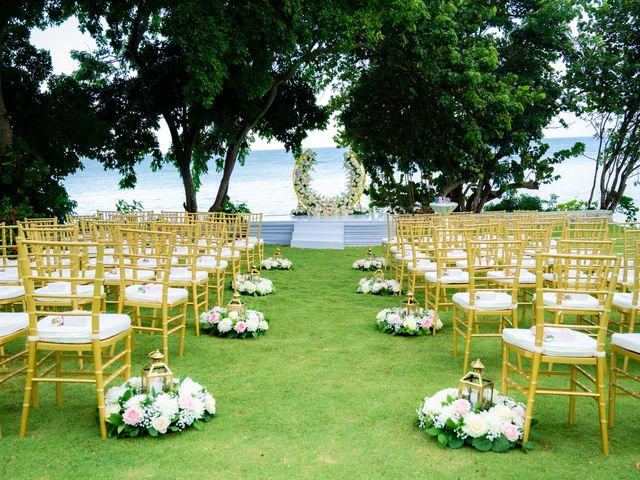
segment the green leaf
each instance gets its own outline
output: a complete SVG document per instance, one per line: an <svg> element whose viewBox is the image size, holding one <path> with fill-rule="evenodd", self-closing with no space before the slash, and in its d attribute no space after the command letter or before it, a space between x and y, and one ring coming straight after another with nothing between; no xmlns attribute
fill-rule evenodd
<svg viewBox="0 0 640 480"><path fill-rule="evenodd" d="M511 446L511 442L510 442L502 435L493 440L492 445L492 450L496 452L501 453L505 452L509 450Z"/></svg>
<svg viewBox="0 0 640 480"><path fill-rule="evenodd" d="M492 449L492 442L485 437L477 437L472 440L472 446L477 449L484 452L489 451Z"/></svg>
<svg viewBox="0 0 640 480"><path fill-rule="evenodd" d="M150 426L147 430L150 435L151 436L156 437L158 436L158 432L155 428L151 427Z"/></svg>
<svg viewBox="0 0 640 480"><path fill-rule="evenodd" d="M448 438L447 437L444 433L440 433L437 437L438 441L441 446L442 447L446 447L448 442Z"/></svg>
<svg viewBox="0 0 640 480"><path fill-rule="evenodd" d="M194 428L195 428L200 431L203 431L204 429L204 425L201 421L197 420L193 423Z"/></svg>
<svg viewBox="0 0 640 480"><path fill-rule="evenodd" d="M460 448L465 444L464 440L456 436L452 436L449 441L449 447L453 448L455 449Z"/></svg>
<svg viewBox="0 0 640 480"><path fill-rule="evenodd" d="M438 436L442 431L442 430L436 427L432 427L425 429L425 431L428 435L434 436Z"/></svg>

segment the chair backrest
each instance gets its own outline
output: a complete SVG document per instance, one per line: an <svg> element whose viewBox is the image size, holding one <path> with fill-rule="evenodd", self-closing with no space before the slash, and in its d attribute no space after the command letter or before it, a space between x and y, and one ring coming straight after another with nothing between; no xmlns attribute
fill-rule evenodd
<svg viewBox="0 0 640 480"><path fill-rule="evenodd" d="M562 238L569 240L604 240L609 238L609 231L607 223L596 222L592 223L584 222L576 223L569 224L564 228Z"/></svg>
<svg viewBox="0 0 640 480"><path fill-rule="evenodd" d="M569 328L584 331L597 337L597 347L598 355L604 355L607 331L614 291L621 260L620 256L608 255L552 254L547 253L536 255L536 298L535 303L536 319L536 348L542 348L545 327ZM545 265L553 263L552 282L544 282L543 275ZM576 316L575 322L570 322L570 316ZM552 314L552 318L547 318L546 313ZM589 320L595 316L595 321Z"/></svg>
<svg viewBox="0 0 640 480"><path fill-rule="evenodd" d="M16 225L5 225L4 223L0 223L0 267L14 266L18 256L17 248L18 226Z"/></svg>

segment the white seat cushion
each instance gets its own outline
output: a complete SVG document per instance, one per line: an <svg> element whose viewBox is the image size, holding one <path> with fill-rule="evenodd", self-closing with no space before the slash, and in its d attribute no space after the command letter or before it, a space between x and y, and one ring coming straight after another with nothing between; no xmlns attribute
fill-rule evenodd
<svg viewBox="0 0 640 480"><path fill-rule="evenodd" d="M162 285L158 284L152 284L142 285L134 284L125 288L125 300L150 303L162 303ZM168 288L167 298L167 302L171 304L188 298L188 292L186 289L178 288Z"/></svg>
<svg viewBox="0 0 640 480"><path fill-rule="evenodd" d="M5 283L17 283L19 280L19 272L17 267L8 267L4 268L0 267L0 284Z"/></svg>
<svg viewBox="0 0 640 480"><path fill-rule="evenodd" d="M547 336L542 346L542 352L544 355L564 357L591 357L595 356L597 348L597 343L595 339L582 332L564 328L545 327L545 333ZM535 352L535 334L533 334L531 329L522 329L504 328L502 337L505 342L516 346L531 352Z"/></svg>
<svg viewBox="0 0 640 480"><path fill-rule="evenodd" d="M0 286L0 300L4 300L15 299L22 297L25 293L24 287L17 285L6 285L4 286Z"/></svg>
<svg viewBox="0 0 640 480"><path fill-rule="evenodd" d="M502 292L476 292L475 297L475 302L473 308L479 310L509 310L517 307L517 304L512 306L512 300L510 295ZM452 301L464 308L470 308L470 292L457 292L452 297Z"/></svg>
<svg viewBox="0 0 640 480"><path fill-rule="evenodd" d="M429 272L436 271L437 267L437 264L428 260L419 260L414 267L414 263L409 263L407 267L410 271L416 270L420 272Z"/></svg>
<svg viewBox="0 0 640 480"><path fill-rule="evenodd" d="M536 260L532 258L529 258L523 257L520 265L522 269L535 269L536 267Z"/></svg>
<svg viewBox="0 0 640 480"><path fill-rule="evenodd" d="M636 309L640 308L640 304L639 306L637 302L635 306L632 306L633 297L633 293L629 292L630 293L615 293L613 299L613 306L621 308L628 309L634 308Z"/></svg>
<svg viewBox="0 0 640 480"><path fill-rule="evenodd" d="M468 256L464 250L452 250L450 251L445 252L445 257L448 259L464 259Z"/></svg>
<svg viewBox="0 0 640 480"><path fill-rule="evenodd" d="M57 279L66 279L70 278L72 274L70 269L64 269L60 270L57 270L50 272L46 275L48 278ZM91 279L95 278L95 270L84 270L78 272L77 277Z"/></svg>
<svg viewBox="0 0 640 480"><path fill-rule="evenodd" d="M146 281L155 278L155 272L151 270L134 270L126 267L125 272L125 279L131 280L135 280ZM104 273L105 281L109 281L111 282L120 280L120 268L114 268L112 269L105 269Z"/></svg>
<svg viewBox="0 0 640 480"><path fill-rule="evenodd" d="M390 240L388 237L384 237L383 236L382 241L383 244L394 243L394 244L397 243L397 239L396 237L392 237Z"/></svg>
<svg viewBox="0 0 640 480"><path fill-rule="evenodd" d="M136 262L138 266L145 267L153 269L156 268L158 263L156 258L139 258ZM178 264L178 260L176 257L172 257L171 260L171 265L176 265Z"/></svg>
<svg viewBox="0 0 640 480"><path fill-rule="evenodd" d="M236 248L245 249L252 249L255 247L255 243L254 243L243 238L244 239L237 239L235 242L235 246ZM233 245L234 244L230 243L226 245L229 247L232 247Z"/></svg>
<svg viewBox="0 0 640 480"><path fill-rule="evenodd" d="M119 262L119 257L115 257L111 255L105 255L103 258L103 265L117 265ZM90 258L88 264L90 266L96 266L97 264L97 259L95 258ZM129 258L125 259L125 263L130 264L131 262Z"/></svg>
<svg viewBox="0 0 640 480"><path fill-rule="evenodd" d="M38 336L40 341L57 343L74 344L91 342L91 316L69 316L62 313L58 316L52 315L45 317L38 321ZM114 336L129 329L131 325L131 321L129 315L119 314L99 314L99 338L103 340ZM63 323L58 324L61 318Z"/></svg>
<svg viewBox="0 0 640 480"><path fill-rule="evenodd" d="M599 302L597 298L587 294L571 293L572 294L567 294L563 297L561 306L569 308L586 309L594 308L599 306ZM545 292L543 295L543 304L547 306L559 306L557 302L557 294L552 292ZM535 301L537 295L533 295L533 300Z"/></svg>
<svg viewBox="0 0 640 480"><path fill-rule="evenodd" d="M483 266L490 266L495 264L495 263L492 259L482 258L476 258L475 262L474 263L476 267ZM467 268L468 266L468 261L467 259L463 259L461 260L457 260L456 262L456 266L460 268Z"/></svg>
<svg viewBox="0 0 640 480"><path fill-rule="evenodd" d="M221 251L221 257L224 259L239 258L240 256L240 252L238 251L233 251L232 253L231 249L227 248L223 248Z"/></svg>
<svg viewBox="0 0 640 480"><path fill-rule="evenodd" d="M175 246L173 249L173 254L177 256L185 256L189 255L189 247L185 246Z"/></svg>
<svg viewBox="0 0 640 480"><path fill-rule="evenodd" d="M536 276L532 273L527 270L521 269L518 281L519 285L535 285L536 281ZM506 277L505 271L488 271L486 274L488 279L489 278L493 279L499 282ZM506 280L502 280L502 282L507 284L512 283L514 279L510 278ZM514 273L510 275L513 277Z"/></svg>
<svg viewBox="0 0 640 480"><path fill-rule="evenodd" d="M171 269L169 280L171 282L183 282L192 280L192 272L190 268L186 267L176 267ZM197 270L195 274L195 280L198 282L202 282L208 278L208 272L201 270Z"/></svg>
<svg viewBox="0 0 640 480"><path fill-rule="evenodd" d="M252 243L257 244L255 243L264 244L264 239L262 238L258 241L257 237L251 236L249 238L249 242Z"/></svg>
<svg viewBox="0 0 640 480"><path fill-rule="evenodd" d="M5 259L3 265L9 267L17 267L18 265L18 260L16 259Z"/></svg>
<svg viewBox="0 0 640 480"><path fill-rule="evenodd" d="M627 350L640 354L640 333L614 333L611 338L611 343Z"/></svg>
<svg viewBox="0 0 640 480"><path fill-rule="evenodd" d="M626 279L625 277L625 273L623 270L619 270L618 278L617 282L624 285L629 286L633 285L635 281L635 274L634 270L627 270Z"/></svg>
<svg viewBox="0 0 640 480"><path fill-rule="evenodd" d="M441 277L442 278L438 278L437 272L426 272L425 277L426 281L433 283L437 283L438 282L442 283L455 284L465 284L469 282L469 274L459 269L449 269L444 271Z"/></svg>
<svg viewBox="0 0 640 480"><path fill-rule="evenodd" d="M409 251L405 253L404 257L400 254L396 254L395 256L396 260L412 261L414 260L413 253L410 249ZM416 252L416 256L415 256L417 259L426 258L426 254L422 252Z"/></svg>
<svg viewBox="0 0 640 480"><path fill-rule="evenodd" d="M34 290L34 294L41 294L60 295L57 297L36 297L36 301L43 302L69 302L68 296L71 295L71 283L62 281L63 282L52 282L43 287ZM80 297L91 297L94 292L94 284L87 284L85 285L76 285L76 295ZM101 287L102 294L104 289Z"/></svg>
<svg viewBox="0 0 640 480"><path fill-rule="evenodd" d="M10 335L28 327L28 314L23 312L0 312L0 337L2 337Z"/></svg>
<svg viewBox="0 0 640 480"><path fill-rule="evenodd" d="M211 270L226 269L228 265L228 261L222 260L218 263L215 257L209 256L204 256L198 258L196 262L196 268L204 270Z"/></svg>

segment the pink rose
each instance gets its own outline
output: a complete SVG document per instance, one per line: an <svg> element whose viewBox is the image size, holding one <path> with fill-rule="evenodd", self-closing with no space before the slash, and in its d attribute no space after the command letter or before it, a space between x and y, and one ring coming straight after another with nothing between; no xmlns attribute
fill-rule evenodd
<svg viewBox="0 0 640 480"><path fill-rule="evenodd" d="M432 319L426 316L424 317L423 317L421 325L422 328L427 329L431 328L433 326L433 322Z"/></svg>
<svg viewBox="0 0 640 480"><path fill-rule="evenodd" d="M212 324L217 324L219 320L219 314L217 311L213 311L209 317L209 323Z"/></svg>
<svg viewBox="0 0 640 480"><path fill-rule="evenodd" d="M521 418L524 418L526 414L526 412L525 408L521 405L517 405L513 410L514 415Z"/></svg>
<svg viewBox="0 0 640 480"><path fill-rule="evenodd" d="M469 401L465 399L458 399L453 402L452 406L455 413L461 416L469 412L471 408L471 405Z"/></svg>
<svg viewBox="0 0 640 480"><path fill-rule="evenodd" d="M188 410L192 410L194 403L193 397L190 395L186 394L184 395L180 395L178 401L180 408Z"/></svg>
<svg viewBox="0 0 640 480"><path fill-rule="evenodd" d="M143 413L141 409L137 406L133 406L124 411L123 420L125 424L133 426L138 425L142 421L143 417Z"/></svg>
<svg viewBox="0 0 640 480"><path fill-rule="evenodd" d="M510 423L506 424L502 424L502 433L508 441L513 442L518 440L520 436L520 432L516 426Z"/></svg>
<svg viewBox="0 0 640 480"><path fill-rule="evenodd" d="M394 314L389 318L389 322L393 324L401 324L402 322L402 320L400 316L396 314Z"/></svg>
<svg viewBox="0 0 640 480"><path fill-rule="evenodd" d="M246 329L246 323L242 321L238 321L235 326L234 329L236 332L241 333L245 331Z"/></svg>

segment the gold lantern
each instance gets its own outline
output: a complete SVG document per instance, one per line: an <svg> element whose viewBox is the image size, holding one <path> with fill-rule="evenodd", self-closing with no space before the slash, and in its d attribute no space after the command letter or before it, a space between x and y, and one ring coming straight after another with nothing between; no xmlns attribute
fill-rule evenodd
<svg viewBox="0 0 640 480"><path fill-rule="evenodd" d="M376 282L380 282L384 281L384 271L380 269L378 269L374 272L373 277L374 281Z"/></svg>
<svg viewBox="0 0 640 480"><path fill-rule="evenodd" d="M369 248L365 256L365 261L371 261L371 262L375 260L375 256L372 249L373 248Z"/></svg>
<svg viewBox="0 0 640 480"><path fill-rule="evenodd" d="M407 294L407 298L406 301L400 303L406 315L410 315L417 316L420 309L420 305L413 295L413 294L410 290Z"/></svg>
<svg viewBox="0 0 640 480"><path fill-rule="evenodd" d="M485 368L479 358L472 363L472 371L467 373L459 382L459 388L458 397L468 400L471 404L472 408L480 410L484 410L490 408L492 404L494 386L494 382L483 377L482 373Z"/></svg>
<svg viewBox="0 0 640 480"><path fill-rule="evenodd" d="M255 265L254 265L251 270L250 275L250 280L255 283L258 283L260 280L261 282L261 276L259 271Z"/></svg>
<svg viewBox="0 0 640 480"><path fill-rule="evenodd" d="M155 350L148 355L151 359L151 363L143 368L141 376L142 382L142 390L147 393L159 393L166 390L171 391L173 388L173 374L167 364L163 362L164 356L159 350Z"/></svg>
<svg viewBox="0 0 640 480"><path fill-rule="evenodd" d="M281 258L281 253L280 248L276 248L276 249L272 257L274 260L277 259Z"/></svg>
<svg viewBox="0 0 640 480"><path fill-rule="evenodd" d="M242 302L240 294L235 290L233 296L233 297L230 301L227 306L227 311L230 312L234 311L238 313L238 317L243 317L245 312L245 304Z"/></svg>

